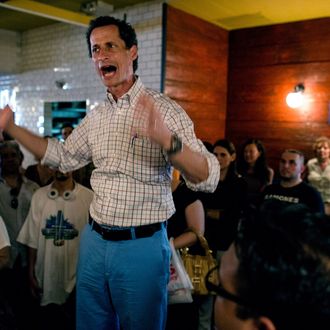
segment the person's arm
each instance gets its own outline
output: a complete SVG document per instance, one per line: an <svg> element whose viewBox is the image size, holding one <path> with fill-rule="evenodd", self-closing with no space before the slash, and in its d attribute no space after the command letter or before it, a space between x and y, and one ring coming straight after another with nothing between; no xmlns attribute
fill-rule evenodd
<svg viewBox="0 0 330 330"><path fill-rule="evenodd" d="M178 236L174 240L174 245L176 249L191 246L197 242L197 237L194 232L200 233L200 234L204 235L205 222L205 218L203 206L201 200L197 200L192 203L186 207L185 212L185 216L188 230L191 228L193 231L187 231Z"/></svg>
<svg viewBox="0 0 330 330"><path fill-rule="evenodd" d="M6 246L1 249L0 250L0 270L4 269L4 268L8 267L10 259L10 247L8 246Z"/></svg>
<svg viewBox="0 0 330 330"><path fill-rule="evenodd" d="M175 154L169 157L170 160L173 166L181 172L187 179L193 183L198 183L206 180L209 176L209 172L208 163L206 157L200 153L194 152L187 146L183 144L182 151ZM172 134L170 133L164 141L168 141L163 144L163 149L168 150L170 149Z"/></svg>
<svg viewBox="0 0 330 330"><path fill-rule="evenodd" d="M36 249L29 247L28 250L28 273L29 279L30 291L32 295L35 299L39 299L40 297L41 292L41 288L39 287L38 282L35 276L35 267L37 255L37 249Z"/></svg>
<svg viewBox="0 0 330 330"><path fill-rule="evenodd" d="M3 220L0 215L0 271L10 265L10 240L9 238L7 229L5 224Z"/></svg>
<svg viewBox="0 0 330 330"><path fill-rule="evenodd" d="M182 143L182 150L174 154L169 154L169 159L174 167L180 171L183 176L193 184L197 184L210 179L210 186L212 186L213 190L216 188L219 178L220 173L219 164L215 156L207 152L206 148L200 147L200 151L205 149L204 153L192 150L187 144ZM139 100L135 110L137 119L135 121L136 125L133 129L132 133L149 137L154 142L161 146L163 150L168 151L171 149L171 144L174 134L167 126L154 100L151 96L144 94ZM176 120L180 120L179 116Z"/></svg>
<svg viewBox="0 0 330 330"><path fill-rule="evenodd" d="M48 143L46 139L31 132L26 129L15 124L13 117L13 113L10 107L7 105L4 109L0 111L0 130L7 133L21 144L32 153L39 159L43 157L46 151Z"/></svg>
<svg viewBox="0 0 330 330"><path fill-rule="evenodd" d="M268 180L267 184L272 184L274 177L274 170L271 168L269 168L269 173Z"/></svg>

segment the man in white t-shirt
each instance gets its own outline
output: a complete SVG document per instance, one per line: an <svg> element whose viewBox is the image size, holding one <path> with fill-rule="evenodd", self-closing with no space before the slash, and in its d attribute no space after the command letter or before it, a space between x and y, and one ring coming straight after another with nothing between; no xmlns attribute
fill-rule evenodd
<svg viewBox="0 0 330 330"><path fill-rule="evenodd" d="M29 279L31 291L34 297L40 299L40 306L47 306L52 308L41 308L47 327L52 326L58 321L63 322L57 326L65 326L65 318L60 318L61 309L68 300L75 287L77 258L81 231L88 222L89 216L89 206L93 197L93 192L87 188L77 183L73 180L71 172L64 174L56 170L54 177L54 181L49 185L41 188L36 191L32 198L30 211L20 232L17 240L29 247Z"/></svg>

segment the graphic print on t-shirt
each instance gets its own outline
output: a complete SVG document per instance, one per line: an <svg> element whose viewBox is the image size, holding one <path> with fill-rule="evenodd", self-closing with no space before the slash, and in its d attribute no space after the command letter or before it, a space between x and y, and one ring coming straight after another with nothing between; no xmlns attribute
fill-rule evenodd
<svg viewBox="0 0 330 330"><path fill-rule="evenodd" d="M63 246L66 240L71 240L78 236L78 231L74 227L68 220L64 218L63 212L60 209L56 215L51 215L46 221L46 227L42 229L42 233L46 239L54 239L54 246Z"/></svg>

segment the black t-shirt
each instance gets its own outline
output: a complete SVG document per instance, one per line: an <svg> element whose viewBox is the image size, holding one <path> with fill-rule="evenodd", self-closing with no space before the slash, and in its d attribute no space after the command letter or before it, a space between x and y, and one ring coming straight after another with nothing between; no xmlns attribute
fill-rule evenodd
<svg viewBox="0 0 330 330"><path fill-rule="evenodd" d="M284 187L279 184L272 184L266 187L263 193L263 201L261 207L263 208L267 208L267 203L274 201L280 202L284 205L293 204L303 204L309 207L312 211L324 213L324 205L320 193L313 187L305 182L302 182L297 185L293 187Z"/></svg>
<svg viewBox="0 0 330 330"><path fill-rule="evenodd" d="M180 235L187 230L187 223L185 217L185 209L194 202L199 199L198 193L193 191L188 188L184 182L181 182L174 192L172 194L176 211L174 215L169 219L167 227L168 237L176 237Z"/></svg>
<svg viewBox="0 0 330 330"><path fill-rule="evenodd" d="M216 220L206 217L206 231L205 235L212 250L227 250L230 244L231 244L235 237L239 220L246 205L247 193L247 185L245 180L240 176L234 173L227 175L224 181L219 181L218 185L214 193L202 193L200 194L205 210L211 209L220 210L220 218Z"/></svg>

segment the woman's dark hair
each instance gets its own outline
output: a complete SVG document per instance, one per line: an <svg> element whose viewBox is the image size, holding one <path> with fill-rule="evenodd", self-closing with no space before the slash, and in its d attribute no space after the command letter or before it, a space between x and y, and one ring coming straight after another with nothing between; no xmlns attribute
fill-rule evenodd
<svg viewBox="0 0 330 330"><path fill-rule="evenodd" d="M213 151L218 146L223 148L227 150L230 155L236 154L236 150L235 146L232 142L227 139L220 139L216 141L213 146ZM236 166L236 160L235 160L230 163L227 173L226 178L229 178L233 176L237 175Z"/></svg>
<svg viewBox="0 0 330 330"><path fill-rule="evenodd" d="M121 38L125 43L127 49L130 49L134 45L138 45L136 33L134 29L130 24L123 20L118 19L111 16L100 16L93 20L91 20L88 28L86 32L86 38L89 52L89 56L92 57L90 37L92 32L95 28L111 25L118 26L119 34ZM138 56L133 62L133 71L136 72L138 65Z"/></svg>
<svg viewBox="0 0 330 330"><path fill-rule="evenodd" d="M239 226L238 234L234 244L239 262L236 278L236 294L249 303L246 307L237 305L236 315L242 319L255 318L261 316L268 317L278 330L288 330L297 329L301 330L320 329L328 329L330 320L330 217L323 214L313 213L306 207L300 204L293 204L287 207L280 206L277 201L271 206L262 210L257 217L242 220Z"/></svg>
<svg viewBox="0 0 330 330"><path fill-rule="evenodd" d="M249 145L254 144L257 148L258 152L259 150L260 155L256 161L254 168L254 175L264 184L268 183L270 174L269 168L267 164L266 153L265 148L263 144L260 140L252 138L246 140L244 144L242 145L241 154L238 161L238 171L242 176L246 175L249 167L248 163L245 161L244 156L244 151L247 145Z"/></svg>

